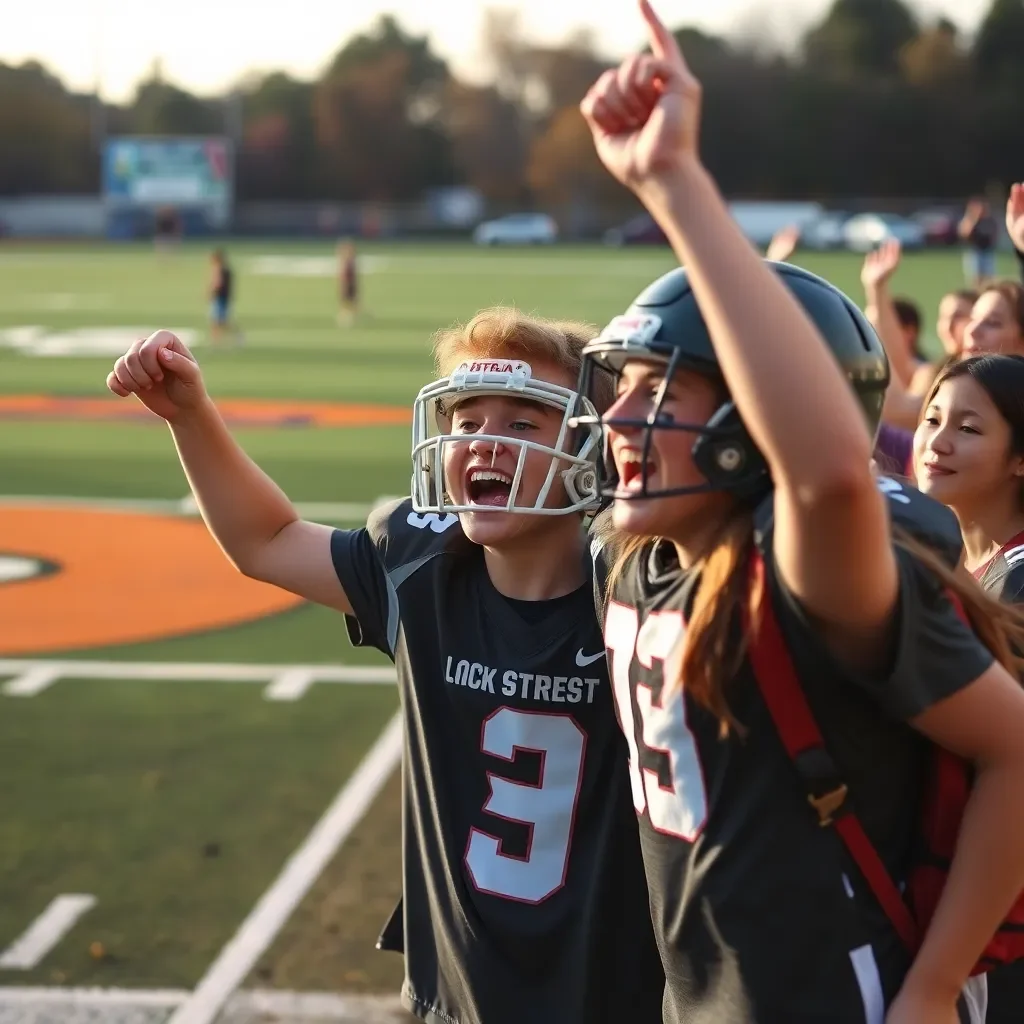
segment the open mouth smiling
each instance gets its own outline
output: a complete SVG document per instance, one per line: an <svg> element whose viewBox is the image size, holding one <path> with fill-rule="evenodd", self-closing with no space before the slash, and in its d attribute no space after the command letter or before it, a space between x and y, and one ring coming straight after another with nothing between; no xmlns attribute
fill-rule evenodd
<svg viewBox="0 0 1024 1024"><path fill-rule="evenodd" d="M513 476L495 468L470 467L466 473L466 492L469 504L487 507L506 507L511 491Z"/></svg>

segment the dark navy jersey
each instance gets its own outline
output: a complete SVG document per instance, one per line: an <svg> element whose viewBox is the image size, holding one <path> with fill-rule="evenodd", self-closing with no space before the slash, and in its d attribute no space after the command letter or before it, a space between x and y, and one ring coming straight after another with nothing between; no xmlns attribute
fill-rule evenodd
<svg viewBox="0 0 1024 1024"><path fill-rule="evenodd" d="M639 817L656 933L667 977L664 1017L666 1024L727 1021L731 1024L880 1024L909 967L910 957L833 830L823 829L780 739L747 660L724 694L741 728L722 737L718 719L681 690L669 688L663 673L682 638L699 579L680 568L672 544L650 540L628 558L604 609L604 630L617 704L630 748L632 798ZM774 569L770 502L756 514L756 537L766 562L768 595L815 717L848 784L855 812L896 878L904 878L918 821L928 742L906 722L974 681L993 661L949 603L939 582L907 552L897 549L900 583L899 625L888 670L877 676L860 675L836 661ZM885 479L893 520L912 533L923 534L954 562L961 543L954 517L918 492Z"/></svg>
<svg viewBox="0 0 1024 1024"><path fill-rule="evenodd" d="M232 270L225 264L220 267L214 290L214 297L224 302L230 302L232 295L233 277Z"/></svg>
<svg viewBox="0 0 1024 1024"><path fill-rule="evenodd" d="M465 540L455 515L417 514L407 499L376 510L365 529L335 532L331 544L336 571L356 614L348 619L352 640L388 653L397 666L405 728L403 767L403 894L401 927L406 963L405 1004L415 1015L442 1024L652 1024L659 1023L664 977L654 938L636 820L632 809L626 744L616 721L601 632L594 610L590 583L567 596L543 603L507 600L492 586L480 547Z"/></svg>

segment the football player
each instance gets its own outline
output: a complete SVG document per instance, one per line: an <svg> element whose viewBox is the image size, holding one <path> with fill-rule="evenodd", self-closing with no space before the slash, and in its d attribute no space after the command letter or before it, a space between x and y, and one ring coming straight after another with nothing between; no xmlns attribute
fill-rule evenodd
<svg viewBox="0 0 1024 1024"><path fill-rule="evenodd" d="M339 242L337 249L338 261L339 307L337 322L339 326L350 326L355 323L359 313L359 285L358 264L354 242L348 239Z"/></svg>
<svg viewBox="0 0 1024 1024"><path fill-rule="evenodd" d="M617 377L617 399L603 419L616 477L611 485L614 554L604 624L615 693L627 740L653 911L667 979L665 1022L897 1024L983 1019L983 984L961 999L969 975L1024 883L1024 690L957 615L946 591L953 588L975 623L998 627L981 590L959 581L936 554L909 537L894 547L894 520L925 536L955 561L961 543L951 516L924 496L874 478L868 462L889 373L880 343L854 304L830 285L799 269L763 263L732 219L697 150L702 94L671 35L642 0L652 49L603 74L582 102L600 158L619 181L634 190L666 233L683 267L657 281L586 350L581 393L604 371ZM892 876L902 879L920 810L927 741L974 763L976 771L958 847L934 916L914 959L833 829L821 827L849 809L848 799ZM798 773L762 688L789 661L829 743ZM767 622L776 625L777 658L754 674L751 660ZM822 785L810 806L805 782L814 775Z"/></svg>
<svg viewBox="0 0 1024 1024"><path fill-rule="evenodd" d="M159 331L118 359L107 385L118 396L133 394L168 422L198 506L215 539L243 573L344 613L353 642L382 650L396 663L404 718L402 947L405 953L404 1005L418 1017L439 1024L657 1024L665 979L656 947L630 789L625 740L616 722L601 630L595 616L584 514L596 504L595 468L600 427L571 430L582 347L595 333L583 325L540 320L499 307L437 337L438 379L420 391L414 406L412 494L376 510L363 530L339 530L301 520L285 494L240 450L208 396L196 360L176 336ZM609 390L582 405L594 419L610 398Z"/></svg>

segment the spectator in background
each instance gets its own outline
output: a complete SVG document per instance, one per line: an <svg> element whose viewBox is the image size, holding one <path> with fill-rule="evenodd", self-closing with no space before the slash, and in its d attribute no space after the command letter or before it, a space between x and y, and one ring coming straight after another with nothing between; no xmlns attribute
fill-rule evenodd
<svg viewBox="0 0 1024 1024"><path fill-rule="evenodd" d="M973 355L992 353L1024 355L1024 286L1017 282L1007 280L994 283L983 289L972 310L971 318L965 330L964 343L964 355Z"/></svg>
<svg viewBox="0 0 1024 1024"><path fill-rule="evenodd" d="M350 326L354 323L359 312L358 297L358 274L355 247L351 240L344 240L338 244L340 305L337 321L340 326Z"/></svg>
<svg viewBox="0 0 1024 1024"><path fill-rule="evenodd" d="M965 289L947 293L940 302L936 330L947 357L939 361L928 361L920 349L920 308L907 299L892 299L888 286L901 261L902 251L897 241L891 239L865 258L861 276L866 298L865 313L883 341L892 369L892 377L883 413L884 430L880 436L892 451L899 451L901 458L908 451L909 433L916 428L923 398L939 373L949 361L958 359L964 347L964 337L978 293ZM893 430L906 433L897 441ZM881 459L892 470L890 462Z"/></svg>
<svg viewBox="0 0 1024 1024"><path fill-rule="evenodd" d="M922 316L920 306L910 298L904 297L894 297L893 302L893 307L903 338L905 347L914 369L912 376L928 363L927 357L921 349L921 334Z"/></svg>
<svg viewBox="0 0 1024 1024"><path fill-rule="evenodd" d="M936 327L937 334L947 358L958 357L963 348L964 333L974 304L977 300L979 293L975 290L966 288L947 293L940 302ZM913 390L922 393L930 387L934 380L937 367L932 364L927 380L916 381Z"/></svg>
<svg viewBox="0 0 1024 1024"><path fill-rule="evenodd" d="M968 285L980 289L996 277L995 251L997 238L997 223L991 212L988 201L982 197L975 197L968 202L964 216L959 223L958 232L960 238L966 246L964 254L964 272Z"/></svg>
<svg viewBox="0 0 1024 1024"><path fill-rule="evenodd" d="M240 343L243 339L242 333L232 322L230 312L233 295L233 274L223 250L218 248L211 254L210 307L211 329L211 340L215 345L223 339L225 330L229 331L235 341Z"/></svg>
<svg viewBox="0 0 1024 1024"><path fill-rule="evenodd" d="M776 262L788 262L796 250L801 237L801 228L796 225L790 225L779 230L772 238L766 251L766 259Z"/></svg>

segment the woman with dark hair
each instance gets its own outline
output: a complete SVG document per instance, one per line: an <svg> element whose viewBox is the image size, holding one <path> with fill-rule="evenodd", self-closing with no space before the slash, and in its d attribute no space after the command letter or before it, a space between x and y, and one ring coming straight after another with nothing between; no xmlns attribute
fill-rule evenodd
<svg viewBox="0 0 1024 1024"><path fill-rule="evenodd" d="M951 508L959 520L965 543L966 567L992 596L1013 604L1024 604L1024 355L982 355L967 358L947 368L937 380L927 398L926 411L915 435L915 470L919 488ZM989 974L989 1002L985 1024L1017 1024L1024 1013L1024 964L1016 963Z"/></svg>
<svg viewBox="0 0 1024 1024"><path fill-rule="evenodd" d="M927 397L924 415L914 437L914 469L919 489L948 506L958 517L965 542L966 567L991 591L1006 600L1024 600L1024 563L1016 560L1024 555L1024 355L986 355L967 357L949 367L939 376Z"/></svg>

